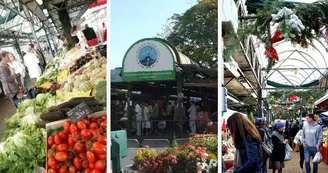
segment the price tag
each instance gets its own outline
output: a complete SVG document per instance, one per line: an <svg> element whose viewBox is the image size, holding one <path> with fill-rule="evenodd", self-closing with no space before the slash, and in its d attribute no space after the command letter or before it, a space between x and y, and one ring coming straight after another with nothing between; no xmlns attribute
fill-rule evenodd
<svg viewBox="0 0 328 173"><path fill-rule="evenodd" d="M93 112L88 105L84 102L81 103L69 111L67 113L68 117L72 120L71 121L75 123L84 118L93 113Z"/></svg>

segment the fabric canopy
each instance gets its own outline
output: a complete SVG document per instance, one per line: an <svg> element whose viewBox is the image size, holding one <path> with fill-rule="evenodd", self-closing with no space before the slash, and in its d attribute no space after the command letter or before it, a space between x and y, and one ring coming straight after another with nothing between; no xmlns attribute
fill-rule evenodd
<svg viewBox="0 0 328 173"><path fill-rule="evenodd" d="M288 85L283 84L268 80L267 82L267 86L268 85L278 88L293 88L296 86ZM313 87L319 85L319 80L315 80L311 82L303 85L297 86L300 87L307 87L305 88L309 87Z"/></svg>
<svg viewBox="0 0 328 173"><path fill-rule="evenodd" d="M90 10L92 8L98 7L104 5L108 4L107 3L107 0L100 0L94 3L90 6Z"/></svg>

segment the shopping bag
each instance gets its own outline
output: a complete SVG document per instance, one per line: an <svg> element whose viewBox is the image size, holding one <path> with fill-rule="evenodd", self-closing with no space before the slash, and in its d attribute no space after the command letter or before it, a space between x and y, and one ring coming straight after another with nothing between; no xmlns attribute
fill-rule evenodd
<svg viewBox="0 0 328 173"><path fill-rule="evenodd" d="M288 161L292 159L291 152L291 147L287 144L285 148L285 159L283 160Z"/></svg>
<svg viewBox="0 0 328 173"><path fill-rule="evenodd" d="M314 158L313 159L313 163L319 164L319 163L323 161L323 158L320 152L317 152Z"/></svg>

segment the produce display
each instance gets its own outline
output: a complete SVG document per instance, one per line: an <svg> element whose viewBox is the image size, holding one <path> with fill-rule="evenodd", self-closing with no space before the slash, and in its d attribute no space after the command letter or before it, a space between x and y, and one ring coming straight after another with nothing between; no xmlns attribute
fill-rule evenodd
<svg viewBox="0 0 328 173"><path fill-rule="evenodd" d="M84 171L84 173L106 173L106 160L107 144L106 131L107 125L106 114L98 118L92 117L83 119L75 123L69 121L65 121L62 128L57 129L48 131L47 146L47 172L53 173L57 172L64 173L68 172L73 173L80 171Z"/></svg>
<svg viewBox="0 0 328 173"><path fill-rule="evenodd" d="M42 114L40 117L43 121L41 124L42 124L42 127L45 127L45 124L51 122L69 118L68 117L66 113L81 103L84 102L90 107L93 112L96 112L104 110L104 108L100 102L98 101L93 97L76 97L78 98L74 98L67 102L60 104L56 106L49 107L48 112Z"/></svg>
<svg viewBox="0 0 328 173"><path fill-rule="evenodd" d="M64 135L61 144L65 143L61 145L54 144L53 148L47 146L47 136L56 138L53 140L58 143L58 134L66 134L65 128L57 129L53 132L45 130L46 124L56 123L68 119L67 112L84 101L93 112L97 112L106 109L104 104L106 100L101 94L106 95L106 58L98 59L90 59L87 63L77 59L86 54L86 51L74 48L65 54L54 58L47 66L45 71L36 84L37 95L35 99L28 99L19 103L17 111L14 115L5 120L5 130L0 145L0 172L11 173L33 173L36 167L45 168L49 165L47 155L54 159L58 166L52 170L52 167L43 171L53 172L76 172L80 170L78 163L82 163L82 167L86 167L85 162L90 162L88 169L84 168L84 172L106 172L106 140L106 114L99 118L90 118L82 120L87 125L85 130L81 129L81 122L69 125L74 129L74 124L77 128L76 134L69 132L66 137ZM63 90L71 78L80 82L75 89L69 90ZM64 163L63 160L63 148L66 142L70 150L65 153L70 154ZM85 159L88 153L94 154L97 160L93 162ZM76 143L76 147L69 146L69 139L74 139ZM79 147L84 147L84 153L78 153ZM70 73L70 69L76 68L81 68L73 73ZM51 156L49 151L54 151L55 155ZM89 135L91 131L92 137L84 136L85 134ZM74 68L71 68L74 63L76 63ZM77 79L83 76L83 80ZM67 167L66 171L62 169ZM68 120L65 124L70 123ZM71 154L74 154L74 159Z"/></svg>
<svg viewBox="0 0 328 173"><path fill-rule="evenodd" d="M74 65L70 67L69 72L72 74L76 71L82 67L94 58L89 54L85 54L87 55L83 56L80 58L76 60Z"/></svg>
<svg viewBox="0 0 328 173"><path fill-rule="evenodd" d="M227 154L223 156L224 161L233 161L235 157L235 152L236 150L233 144L232 138L229 139L225 141L223 139L222 143L223 141L223 147L227 148Z"/></svg>
<svg viewBox="0 0 328 173"><path fill-rule="evenodd" d="M101 60L96 59L92 60L88 66L85 69L81 75L72 75L67 78L65 83L63 84L64 86L61 92L65 93L76 92L80 91L85 92L91 91L93 88L97 86L99 82L107 80L106 79L106 71L107 73L106 66L106 58L99 59Z"/></svg>

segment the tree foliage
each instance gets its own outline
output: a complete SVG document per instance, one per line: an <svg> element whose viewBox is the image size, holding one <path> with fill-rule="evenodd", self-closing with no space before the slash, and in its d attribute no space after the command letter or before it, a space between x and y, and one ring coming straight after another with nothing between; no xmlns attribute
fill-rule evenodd
<svg viewBox="0 0 328 173"><path fill-rule="evenodd" d="M197 4L192 7L182 14L175 14L169 19L170 23L169 24L164 31L160 36L161 37L167 40L177 47L178 50L187 56L198 61L204 66L211 67L217 67L218 45L218 11L217 13L218 5L218 0L199 0Z"/></svg>

